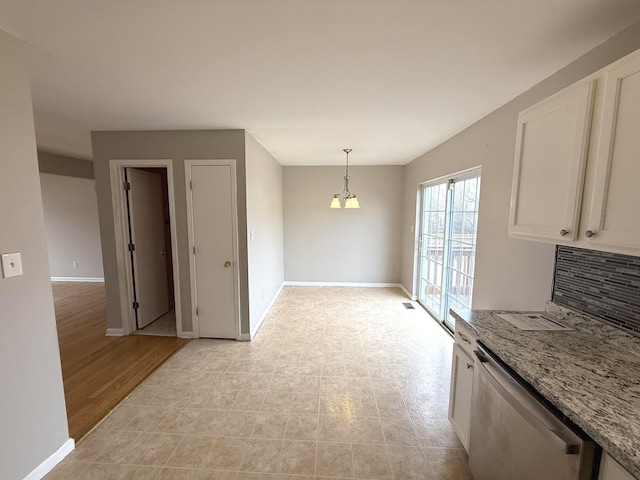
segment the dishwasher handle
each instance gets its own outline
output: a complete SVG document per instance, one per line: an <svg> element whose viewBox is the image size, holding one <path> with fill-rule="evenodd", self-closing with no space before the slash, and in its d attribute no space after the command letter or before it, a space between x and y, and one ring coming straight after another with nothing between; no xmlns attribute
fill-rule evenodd
<svg viewBox="0 0 640 480"><path fill-rule="evenodd" d="M559 429L554 429L547 425L529 408L520 400L513 396L503 384L499 378L501 376L513 379L513 377L494 361L490 361L487 354L479 347L474 352L480 364L480 371L485 373L493 386L504 399L531 425L540 433L566 454L576 454L580 453L581 440L572 432L566 427ZM524 392L529 402L540 403L534 398L520 385L518 385ZM548 412L549 417L554 414Z"/></svg>

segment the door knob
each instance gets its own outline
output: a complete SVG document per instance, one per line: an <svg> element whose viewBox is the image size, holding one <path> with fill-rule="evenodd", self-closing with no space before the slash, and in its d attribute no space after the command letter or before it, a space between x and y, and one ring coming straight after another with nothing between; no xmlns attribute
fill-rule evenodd
<svg viewBox="0 0 640 480"><path fill-rule="evenodd" d="M229 261L227 261L224 263L224 267L227 268L231 266L231 262Z"/></svg>

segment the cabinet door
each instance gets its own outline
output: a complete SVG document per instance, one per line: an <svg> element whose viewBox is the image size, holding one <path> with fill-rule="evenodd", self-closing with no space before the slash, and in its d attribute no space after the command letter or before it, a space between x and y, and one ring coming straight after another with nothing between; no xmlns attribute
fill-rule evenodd
<svg viewBox="0 0 640 480"><path fill-rule="evenodd" d="M595 87L595 80L589 80L569 87L522 112L518 119L517 138L511 201L509 235L515 237L552 241L576 240L579 220L590 131Z"/></svg>
<svg viewBox="0 0 640 480"><path fill-rule="evenodd" d="M599 475L597 480L634 480L634 477L630 474L611 457L605 452L602 456Z"/></svg>
<svg viewBox="0 0 640 480"><path fill-rule="evenodd" d="M593 200L590 209L588 223L583 228L587 243L594 243L594 249L599 244L627 248L633 253L640 248L640 70L640 56L634 55L630 60L617 66L606 73L604 84L604 101L602 126L598 136Z"/></svg>
<svg viewBox="0 0 640 480"><path fill-rule="evenodd" d="M456 343L453 350L452 372L449 405L449 419L465 449L468 451L469 441L469 434L473 377L473 360Z"/></svg>

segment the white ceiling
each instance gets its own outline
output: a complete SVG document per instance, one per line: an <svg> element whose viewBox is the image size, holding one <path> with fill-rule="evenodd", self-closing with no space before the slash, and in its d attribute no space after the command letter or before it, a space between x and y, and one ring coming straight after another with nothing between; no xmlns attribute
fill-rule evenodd
<svg viewBox="0 0 640 480"><path fill-rule="evenodd" d="M640 18L640 0L54 0L0 0L0 28L27 42L39 149L91 158L90 130L104 130L245 128L284 165L318 165L343 164L345 146L354 149L349 159L355 164L405 164L491 112Z"/></svg>

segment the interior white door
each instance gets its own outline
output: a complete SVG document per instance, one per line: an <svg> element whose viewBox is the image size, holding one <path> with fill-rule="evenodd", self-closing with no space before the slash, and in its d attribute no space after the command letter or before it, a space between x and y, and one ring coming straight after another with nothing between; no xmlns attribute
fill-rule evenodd
<svg viewBox="0 0 640 480"><path fill-rule="evenodd" d="M138 304L137 313L137 328L141 329L169 311L169 305L165 254L164 222L162 204L162 183L160 175L133 168L127 168L127 177L130 187L128 194L131 239L135 248L132 253L135 300Z"/></svg>
<svg viewBox="0 0 640 480"><path fill-rule="evenodd" d="M190 165L191 195L191 209L190 213L193 247L192 251L195 280L195 308L197 317L199 336L211 338L236 338L236 291L234 287L236 273L234 231L233 187L234 177L231 165Z"/></svg>

